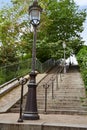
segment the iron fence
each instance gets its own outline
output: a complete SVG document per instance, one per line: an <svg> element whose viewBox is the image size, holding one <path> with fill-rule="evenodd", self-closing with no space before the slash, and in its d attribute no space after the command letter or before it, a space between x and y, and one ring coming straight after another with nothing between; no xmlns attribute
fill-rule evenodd
<svg viewBox="0 0 87 130"><path fill-rule="evenodd" d="M42 64L42 72L48 71L47 70L55 65L55 60L54 59L50 59L48 60L43 63Z"/></svg>
<svg viewBox="0 0 87 130"><path fill-rule="evenodd" d="M29 74L29 72L31 68L31 59L24 61L17 63L16 63L2 67L0 67L0 85L8 81L23 75L26 75L28 72Z"/></svg>
<svg viewBox="0 0 87 130"><path fill-rule="evenodd" d="M27 59L29 60L23 61L9 65L2 67L0 67L0 85L13 79L19 77L23 76L27 74L29 74L29 73L31 70L31 59ZM46 72L44 71L48 70L48 68L53 66L54 64L54 60L50 59L43 63L41 63L37 58L36 60L36 70L41 73Z"/></svg>

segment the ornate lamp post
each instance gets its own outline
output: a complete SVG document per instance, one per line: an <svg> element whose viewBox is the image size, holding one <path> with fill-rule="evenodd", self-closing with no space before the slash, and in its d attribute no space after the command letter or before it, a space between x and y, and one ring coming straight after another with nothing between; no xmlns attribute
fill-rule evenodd
<svg viewBox="0 0 87 130"><path fill-rule="evenodd" d="M36 31L38 24L39 26L40 20L40 14L42 10L40 6L38 4L37 0L34 0L33 5L30 6L29 9L30 22L33 26L34 30L33 40L32 55L32 70L30 74L30 80L28 86L28 91L26 104L25 109L25 111L23 115L23 119L28 120L38 120L39 118L38 112L37 109L37 105L36 90L37 85L36 82L36 75L35 71L36 61Z"/></svg>
<svg viewBox="0 0 87 130"><path fill-rule="evenodd" d="M65 58L66 60L65 53L66 43L64 42L63 43L64 54L64 73L66 73L66 65Z"/></svg>

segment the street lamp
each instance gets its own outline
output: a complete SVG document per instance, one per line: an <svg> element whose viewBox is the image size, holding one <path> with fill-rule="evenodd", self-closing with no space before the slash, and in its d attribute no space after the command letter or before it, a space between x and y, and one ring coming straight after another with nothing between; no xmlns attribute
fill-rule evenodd
<svg viewBox="0 0 87 130"><path fill-rule="evenodd" d="M32 65L31 70L32 68L30 75L30 80L28 86L27 100L26 101L25 111L23 115L23 119L28 120L38 120L39 118L39 117L37 109L37 103L36 88L37 87L36 80L36 75L35 71L36 61L36 31L38 24L39 26L40 20L40 14L42 10L40 6L38 4L37 0L34 0L33 4L30 6L29 5L29 10L30 22L33 26L34 30L33 40L32 55Z"/></svg>
<svg viewBox="0 0 87 130"><path fill-rule="evenodd" d="M63 42L63 46L64 52L64 73L66 73L66 63L65 58L66 60L65 53L66 44L67 43Z"/></svg>

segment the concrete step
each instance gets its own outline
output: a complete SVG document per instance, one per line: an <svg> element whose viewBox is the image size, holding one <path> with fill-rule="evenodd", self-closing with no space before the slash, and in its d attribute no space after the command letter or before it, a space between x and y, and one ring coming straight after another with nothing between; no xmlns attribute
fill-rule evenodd
<svg viewBox="0 0 87 130"><path fill-rule="evenodd" d="M87 115L87 111L86 111L82 109L83 110L76 109L78 110L74 109L72 109L66 108L68 109L64 108L59 108L61 109L50 109L45 111L45 109L38 109L38 111L41 115L42 113L45 114L58 114L71 115Z"/></svg>
<svg viewBox="0 0 87 130"><path fill-rule="evenodd" d="M67 114L68 112L68 111L72 113L77 113L75 112L80 113L76 111L85 111L86 114L87 109L84 108L87 108L87 106L85 107L83 107L85 96L86 98L85 93L85 91L82 79L81 80L81 76L79 72L77 71L73 73L73 70L72 73L67 73L62 75L62 82L60 79L58 83L59 83L59 87L57 90L56 85L56 80L54 83L54 90L53 95L54 93L54 99L52 99L52 83L47 90L47 111L50 111L51 109L51 112L58 111L62 111L64 112L65 110ZM39 84L37 88L37 105L39 110L41 109L42 111L45 107L45 89L43 87L43 83L45 82L43 82ZM13 107L12 110L14 111L18 111L17 108L18 107L20 106L18 105L16 105L13 110ZM26 97L25 97L23 105L25 108L26 101ZM47 78L46 81L48 80Z"/></svg>

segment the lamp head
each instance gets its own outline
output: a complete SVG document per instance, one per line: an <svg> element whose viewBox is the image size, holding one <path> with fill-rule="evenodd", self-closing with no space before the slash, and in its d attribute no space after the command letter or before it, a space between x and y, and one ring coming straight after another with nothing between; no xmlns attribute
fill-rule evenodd
<svg viewBox="0 0 87 130"><path fill-rule="evenodd" d="M34 26L35 26L39 25L40 21L40 14L42 10L43 9L39 6L37 1L35 1L34 0L33 5L29 6L29 11L30 19L30 23Z"/></svg>
<svg viewBox="0 0 87 130"><path fill-rule="evenodd" d="M65 50L66 46L66 43L64 41L63 43L63 47Z"/></svg>

